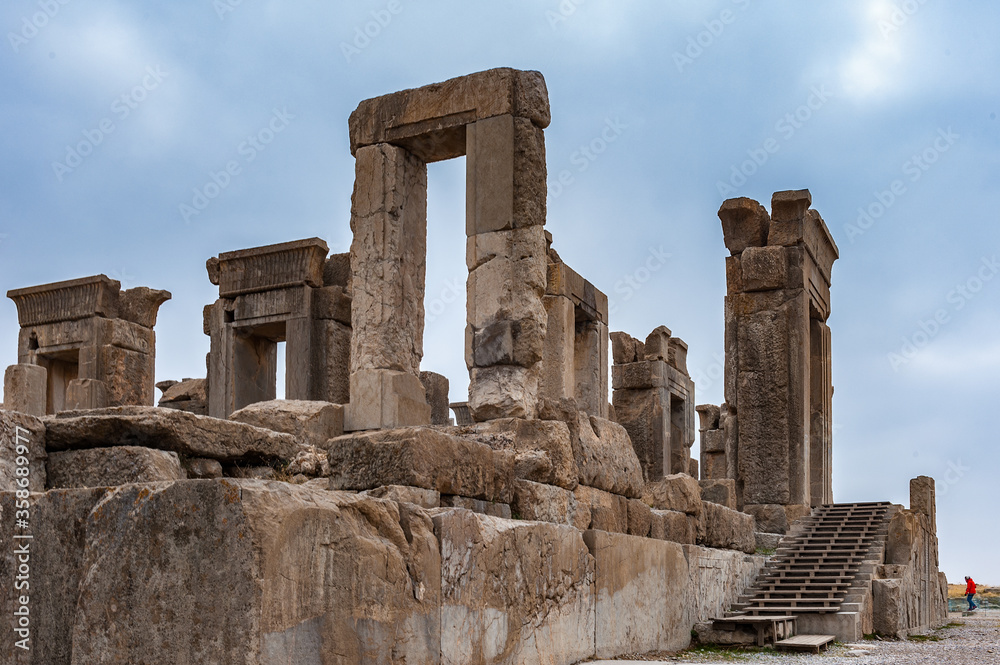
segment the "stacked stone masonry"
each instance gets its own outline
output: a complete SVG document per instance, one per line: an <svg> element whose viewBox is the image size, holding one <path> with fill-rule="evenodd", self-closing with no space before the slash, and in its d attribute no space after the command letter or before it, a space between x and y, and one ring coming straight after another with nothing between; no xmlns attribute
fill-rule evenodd
<svg viewBox="0 0 1000 665"><path fill-rule="evenodd" d="M546 230L545 129L551 120L545 81L538 72L497 69L362 101L348 122L355 167L349 251L333 254L319 237L223 253L205 264L219 298L204 309L203 332L211 339L205 377L154 383L155 315L171 294L142 287L124 291L105 275L11 291L20 322L18 364L7 369L0 415L0 517L27 503L32 517L32 649L15 662L43 664L212 662L269 665L288 662L559 663L685 648L695 624L723 614L766 565L756 551L818 503L830 503L829 283L837 249L805 192L778 192L769 213L748 198L727 201L720 211L727 248L726 405L700 405L701 459L693 460L695 397L685 342L660 325L643 340L609 329L609 298L560 259ZM422 368L427 247L427 163L466 156L467 315L464 354L470 380L468 401L450 403L448 378ZM897 635L926 627L939 616L926 599L940 593L932 482L915 481L910 508L893 518L886 558L872 581L873 626ZM276 399L278 351L285 344L285 399ZM0 557L0 579L11 577L19 565L8 547ZM9 584L0 593L4 612L16 602ZM15 654L10 631L0 636L0 649Z"/></svg>

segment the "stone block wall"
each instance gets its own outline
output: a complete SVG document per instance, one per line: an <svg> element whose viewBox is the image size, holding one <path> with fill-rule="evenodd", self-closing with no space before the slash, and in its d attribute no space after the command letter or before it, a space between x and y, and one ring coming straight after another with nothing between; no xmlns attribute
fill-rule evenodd
<svg viewBox="0 0 1000 665"><path fill-rule="evenodd" d="M910 481L910 509L897 511L890 523L886 546L884 564L877 568L872 584L874 630L879 634L903 639L910 634L922 633L942 625L947 621L947 581L939 566L934 483L932 478L921 476Z"/></svg>
<svg viewBox="0 0 1000 665"><path fill-rule="evenodd" d="M644 342L622 332L611 333L614 364L612 368L614 418L626 429L642 466L644 479L654 481L670 474L691 472L690 451L695 439L694 406L694 385L686 368L687 343L673 336L668 328L662 325L651 332Z"/></svg>

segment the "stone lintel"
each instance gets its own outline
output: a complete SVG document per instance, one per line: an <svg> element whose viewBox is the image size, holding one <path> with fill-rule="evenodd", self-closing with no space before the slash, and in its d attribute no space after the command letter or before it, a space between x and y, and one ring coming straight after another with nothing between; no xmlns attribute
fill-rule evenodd
<svg viewBox="0 0 1000 665"><path fill-rule="evenodd" d="M566 264L560 263L547 263L547 278L546 295L561 295L570 298L578 309L584 313L588 319L607 324L609 315L608 297Z"/></svg>
<svg viewBox="0 0 1000 665"><path fill-rule="evenodd" d="M7 292L7 297L14 301L18 312L20 327L95 317L116 318L118 314L120 291L120 282L101 274L93 276L12 290Z"/></svg>
<svg viewBox="0 0 1000 665"><path fill-rule="evenodd" d="M501 68L480 72L417 88L400 91L362 101L350 116L349 127L351 153L355 155L358 148L379 143L389 143L406 148L427 163L462 156L466 149L466 126L476 121L502 115L526 118L540 128L548 127L551 117L545 80L539 72Z"/></svg>
<svg viewBox="0 0 1000 665"><path fill-rule="evenodd" d="M219 255L216 275L214 264L210 261L208 267L210 278L218 279L220 297L234 297L242 294L280 289L304 284L313 287L321 287L324 283L323 277L325 260L329 250L326 242L319 238L312 238L223 253Z"/></svg>

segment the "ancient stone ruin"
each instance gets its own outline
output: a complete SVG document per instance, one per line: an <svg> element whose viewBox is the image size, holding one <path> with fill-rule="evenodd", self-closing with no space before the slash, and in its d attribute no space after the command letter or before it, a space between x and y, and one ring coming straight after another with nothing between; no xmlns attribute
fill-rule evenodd
<svg viewBox="0 0 1000 665"><path fill-rule="evenodd" d="M611 331L607 296L561 260L547 231L544 132L551 115L541 74L501 68L363 101L348 122L356 175L351 211L352 245L335 254L318 238L221 253L206 264L220 297L204 309L203 332L211 339L206 377L154 382L155 313L171 294L142 287L125 291L104 275L12 291L20 323L18 363L7 369L0 432L0 605L11 623L0 632L0 650L10 662L39 664L562 663L686 648L693 641L795 644L858 639L866 632L900 637L944 622L946 586L937 566L934 485L929 477L912 480L910 509L884 503L834 504L831 490L830 272L838 251L806 191L775 193L770 214L750 199L726 200L719 213L726 245L726 405L698 405L687 365L688 344L661 325L643 338ZM471 382L468 396L449 395L448 379L422 367L427 163L465 155L467 170L467 319L465 356ZM284 343L286 399L276 399L278 352ZM700 417L701 460L692 459L696 411Z"/></svg>

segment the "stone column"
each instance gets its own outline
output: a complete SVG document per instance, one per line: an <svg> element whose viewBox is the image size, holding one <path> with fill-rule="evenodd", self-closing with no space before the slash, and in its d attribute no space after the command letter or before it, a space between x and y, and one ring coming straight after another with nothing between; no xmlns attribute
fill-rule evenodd
<svg viewBox="0 0 1000 665"><path fill-rule="evenodd" d="M353 288L350 393L350 403L345 414L345 430L386 428L430 424L430 409L419 377L424 319L423 309L426 251L426 164L404 148L386 144L361 147L356 151L356 179L352 202L351 225L354 237L351 247L352 284Z"/></svg>
<svg viewBox="0 0 1000 665"><path fill-rule="evenodd" d="M811 197L805 190L775 193L770 214L756 202L746 198L726 200L719 212L729 256L726 261L728 290L726 300L726 451L731 473L737 482L738 498L744 509L771 522L795 519L808 511L810 506L833 501L830 480L830 413L829 330L824 323L829 314L830 271L838 250L819 214L809 208Z"/></svg>
<svg viewBox="0 0 1000 665"><path fill-rule="evenodd" d="M18 364L7 367L4 378L4 409L23 413L35 416L42 416L46 414L47 371L41 366L29 364Z"/></svg>
<svg viewBox="0 0 1000 665"><path fill-rule="evenodd" d="M547 274L547 249L543 226L545 219L546 174L543 131L526 118L503 115L480 120L467 126L467 211L466 215L468 284L467 290L467 358L471 359L469 407L476 421L505 417L533 418L536 414L542 356L548 317L542 299L545 293Z"/></svg>

